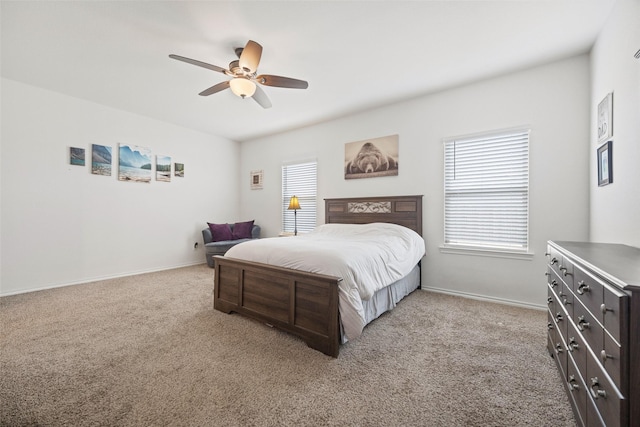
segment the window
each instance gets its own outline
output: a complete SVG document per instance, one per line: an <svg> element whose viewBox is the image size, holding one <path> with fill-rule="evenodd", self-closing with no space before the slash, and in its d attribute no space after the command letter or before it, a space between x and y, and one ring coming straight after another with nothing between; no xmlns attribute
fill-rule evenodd
<svg viewBox="0 0 640 427"><path fill-rule="evenodd" d="M445 247L455 247L504 251L528 251L528 178L529 162L528 158L529 130L520 129L460 138L453 138L444 140L445 172Z"/></svg>
<svg viewBox="0 0 640 427"><path fill-rule="evenodd" d="M317 188L317 163L315 160L301 163L282 165L282 228L283 232L294 232L295 224L294 210L288 210L290 198L295 195L299 201L300 209L296 211L297 221L297 230L302 233L312 231L316 226L317 200L316 202Z"/></svg>

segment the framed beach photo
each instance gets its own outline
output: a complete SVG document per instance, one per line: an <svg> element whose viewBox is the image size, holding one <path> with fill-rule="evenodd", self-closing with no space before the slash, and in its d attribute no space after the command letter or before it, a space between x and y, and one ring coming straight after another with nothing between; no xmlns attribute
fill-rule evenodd
<svg viewBox="0 0 640 427"><path fill-rule="evenodd" d="M119 144L119 162L118 181L150 183L152 175L152 156L151 152L148 148L125 144Z"/></svg>
<svg viewBox="0 0 640 427"><path fill-rule="evenodd" d="M598 186L604 186L613 183L613 174L612 151L612 141L608 141L600 147L599 147L597 151L598 171Z"/></svg>
<svg viewBox="0 0 640 427"><path fill-rule="evenodd" d="M171 181L171 157L167 156L160 155L156 155L156 181L169 182Z"/></svg>
<svg viewBox="0 0 640 427"><path fill-rule="evenodd" d="M69 155L69 161L71 165L84 166L85 166L85 150L84 148L72 147L68 147L70 148Z"/></svg>
<svg viewBox="0 0 640 427"><path fill-rule="evenodd" d="M112 147L96 144L92 144L92 160L91 173L96 175L111 176L112 160Z"/></svg>

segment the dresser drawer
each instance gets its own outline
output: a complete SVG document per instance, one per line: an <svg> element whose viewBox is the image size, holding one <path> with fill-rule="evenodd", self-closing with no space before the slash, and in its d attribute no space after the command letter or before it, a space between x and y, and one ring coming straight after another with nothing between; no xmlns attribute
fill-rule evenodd
<svg viewBox="0 0 640 427"><path fill-rule="evenodd" d="M577 367L580 374L583 378L586 377L586 363L588 348L581 334L572 322L568 323L567 343L567 349L570 355Z"/></svg>
<svg viewBox="0 0 640 427"><path fill-rule="evenodd" d="M585 380L590 395L599 413L607 426L622 426L627 425L626 402L615 386L611 383L598 362L593 358L591 354L588 354L587 361L587 376Z"/></svg>
<svg viewBox="0 0 640 427"><path fill-rule="evenodd" d="M628 308L629 302L627 294L613 290L608 287L604 287L604 301L601 305L600 310L603 315L603 325L610 335L616 340L618 344L624 344L626 340L625 334L627 333L624 326L624 319L628 319Z"/></svg>
<svg viewBox="0 0 640 427"><path fill-rule="evenodd" d="M595 404L595 403L587 391L587 415L586 413L587 422L586 426L591 427L607 427L604 422Z"/></svg>
<svg viewBox="0 0 640 427"><path fill-rule="evenodd" d="M573 290L574 286L574 267L572 262L566 257L562 257L562 261L558 267L558 274L563 281Z"/></svg>
<svg viewBox="0 0 640 427"><path fill-rule="evenodd" d="M548 297L549 308L551 312L557 328L558 333L562 336L563 339L566 343L567 331L567 324L572 321L568 316L563 308L563 304L559 301L556 295L550 290Z"/></svg>
<svg viewBox="0 0 640 427"><path fill-rule="evenodd" d="M566 376L567 370L567 351L563 341L560 335L556 332L554 341L553 342L553 347L554 357L558 366L560 370L561 377L565 379L568 377Z"/></svg>
<svg viewBox="0 0 640 427"><path fill-rule="evenodd" d="M559 270L562 260L562 255L556 249L552 247L548 247L547 253L549 261L549 266L557 273L555 274L560 274L560 270Z"/></svg>
<svg viewBox="0 0 640 427"><path fill-rule="evenodd" d="M580 268L576 267L574 272L575 276L574 291L576 299L584 304L598 321L603 325L603 316L601 307L604 302L604 288L601 282Z"/></svg>
<svg viewBox="0 0 640 427"><path fill-rule="evenodd" d="M574 298L571 286L566 284L563 280L559 278L556 272L550 267L548 267L548 273L547 271L548 280L548 284L560 301L565 307L571 316L573 311L572 306Z"/></svg>
<svg viewBox="0 0 640 427"><path fill-rule="evenodd" d="M566 379L567 365L567 351L564 339L558 329L558 325L555 319L555 315L548 311L548 349L550 353L554 358L559 369L562 377Z"/></svg>
<svg viewBox="0 0 640 427"><path fill-rule="evenodd" d="M577 415L577 425L585 426L587 423L586 417L587 413L588 391L583 379L583 378L571 357L568 358L567 373L567 387L569 391L569 397L573 400L573 404L577 410L575 415Z"/></svg>
<svg viewBox="0 0 640 427"><path fill-rule="evenodd" d="M572 317L573 319L574 307L574 300L575 298L573 292L567 288L567 287L564 283L561 289L558 294L558 304L566 310L569 322Z"/></svg>
<svg viewBox="0 0 640 427"><path fill-rule="evenodd" d="M554 348L555 344L554 343L555 339L556 327L551 312L548 311L547 338L548 336L547 343L547 348L550 355L553 356L555 355Z"/></svg>
<svg viewBox="0 0 640 427"><path fill-rule="evenodd" d="M574 307L573 322L578 330L582 335L588 345L592 348L594 352L599 351L604 348L603 345L603 335L604 335L602 327L595 319L589 310L580 303L576 302Z"/></svg>
<svg viewBox="0 0 640 427"><path fill-rule="evenodd" d="M547 266L547 282L551 290L557 295L562 291L563 282L558 276L551 266Z"/></svg>
<svg viewBox="0 0 640 427"><path fill-rule="evenodd" d="M628 390L628 386L623 379L627 376L624 369L623 356L620 346L606 333L604 335L604 349L593 349L597 357L599 357L602 365L618 389L624 392Z"/></svg>

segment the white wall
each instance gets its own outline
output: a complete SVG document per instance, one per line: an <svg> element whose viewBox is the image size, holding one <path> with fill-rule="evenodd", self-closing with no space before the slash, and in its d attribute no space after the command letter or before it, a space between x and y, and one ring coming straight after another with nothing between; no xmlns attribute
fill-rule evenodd
<svg viewBox="0 0 640 427"><path fill-rule="evenodd" d="M588 238L589 126L589 60L587 54L570 59L373 110L326 123L241 144L241 217L254 220L261 225L265 236L276 236L280 230L281 164L286 161L315 157L318 161L318 199L338 197L417 194L424 194L424 212L423 225L428 254L423 262L423 287L541 306L545 303L545 248L547 240L584 240ZM443 138L523 125L531 126L530 155L530 233L532 260L516 260L440 253L439 247L443 242ZM344 144L348 142L398 133L400 144L400 167L399 176L345 181L343 172ZM249 171L264 169L264 190L249 190ZM324 223L324 205L319 203L318 223Z"/></svg>
<svg viewBox="0 0 640 427"><path fill-rule="evenodd" d="M593 241L620 243L640 247L640 60L633 57L640 47L640 0L618 0L592 51L591 60L592 77L591 82L590 171L591 213L590 236ZM613 93L613 184L598 188L596 151L600 144L597 139L597 106L609 91Z"/></svg>
<svg viewBox="0 0 640 427"><path fill-rule="evenodd" d="M2 78L1 243L1 274L0 291L1 295L205 262L201 231L207 222L235 220L239 210L237 181L239 161L238 143L88 102ZM119 143L148 147L155 154L171 156L173 162L185 163L185 178L172 177L169 183L155 181L155 174L151 183L130 183L117 181L117 152ZM114 166L111 177L90 174L91 147L94 143L112 147ZM68 152L70 146L85 148L87 166L69 166ZM199 242L197 251L192 247Z"/></svg>

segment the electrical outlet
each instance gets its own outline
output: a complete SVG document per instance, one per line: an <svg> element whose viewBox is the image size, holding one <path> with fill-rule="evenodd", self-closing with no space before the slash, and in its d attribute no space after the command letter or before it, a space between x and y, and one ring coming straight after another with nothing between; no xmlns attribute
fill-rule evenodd
<svg viewBox="0 0 640 427"><path fill-rule="evenodd" d="M198 242L195 242L194 245L194 249L197 249L198 247Z"/></svg>

